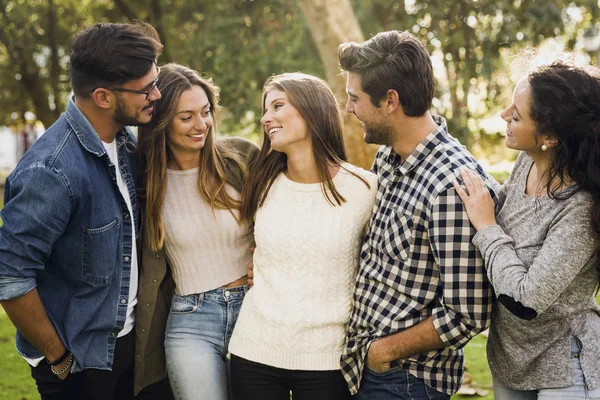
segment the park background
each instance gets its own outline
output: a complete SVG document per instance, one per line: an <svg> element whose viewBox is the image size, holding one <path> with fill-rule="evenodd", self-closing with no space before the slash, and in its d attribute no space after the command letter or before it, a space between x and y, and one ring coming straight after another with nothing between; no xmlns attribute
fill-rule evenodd
<svg viewBox="0 0 600 400"><path fill-rule="evenodd" d="M343 108L346 100L344 78L339 74L337 48L340 43L348 41L360 42L383 30L409 30L423 41L432 55L437 83L432 112L446 117L451 134L460 140L500 182L508 176L517 153L503 147L505 124L497 114L509 104L513 85L533 63L549 59L559 52L569 50L577 63L597 62L600 49L599 23L600 0L403 0L96 0L0 0L0 158L0 186L19 156L8 152L22 152L43 128L51 125L64 110L69 95L68 62L71 41L78 30L97 22L148 21L156 28L165 47L158 63L176 62L187 65L211 77L221 89L221 134L244 136L258 143L262 140L259 125L262 83L275 73L299 71L322 77L328 82ZM38 399L27 365L14 350L14 327L0 308L0 400ZM463 387L464 394L452 399L464 399L469 393L477 398L492 399L490 375L485 356L485 336L479 335L465 348L468 377ZM375 148L364 144L361 129L353 116L345 115L346 139L350 161L365 168L370 168ZM532 46L540 49L537 59L524 56Z"/></svg>

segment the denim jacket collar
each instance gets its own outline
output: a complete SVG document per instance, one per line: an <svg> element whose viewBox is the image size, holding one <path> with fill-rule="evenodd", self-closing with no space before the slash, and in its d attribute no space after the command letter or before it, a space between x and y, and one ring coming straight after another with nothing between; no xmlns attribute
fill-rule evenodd
<svg viewBox="0 0 600 400"><path fill-rule="evenodd" d="M73 95L69 100L65 114L66 119L83 147L89 152L99 157L100 157L106 154L106 150L99 136L87 118L75 103L75 99ZM128 129L124 126L117 134L116 138L118 146L126 142L129 135Z"/></svg>

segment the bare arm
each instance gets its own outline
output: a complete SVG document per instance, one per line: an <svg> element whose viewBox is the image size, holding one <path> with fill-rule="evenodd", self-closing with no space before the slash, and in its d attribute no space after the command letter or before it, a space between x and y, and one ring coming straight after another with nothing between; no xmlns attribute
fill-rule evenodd
<svg viewBox="0 0 600 400"><path fill-rule="evenodd" d="M377 372L382 372L390 368L390 362L397 359L402 359L417 354L425 353L445 347L434 326L432 317L429 318L405 330L389 336L382 338L371 343L367 357L367 366L371 369Z"/></svg>
<svg viewBox="0 0 600 400"><path fill-rule="evenodd" d="M64 353L66 349L49 319L44 306L39 296L37 289L34 289L22 296L11 300L0 301L0 303L15 326L24 337L45 356L49 362L53 362L61 357ZM61 370L68 360L67 360L55 367L56 370ZM68 375L69 370L59 377L63 379Z"/></svg>

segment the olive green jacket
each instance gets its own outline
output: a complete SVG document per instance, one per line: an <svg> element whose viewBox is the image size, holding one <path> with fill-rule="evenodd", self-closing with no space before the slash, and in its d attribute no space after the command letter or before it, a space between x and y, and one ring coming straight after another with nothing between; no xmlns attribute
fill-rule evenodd
<svg viewBox="0 0 600 400"><path fill-rule="evenodd" d="M136 395L145 387L167 378L164 344L166 324L175 287L165 255L164 250L153 251L146 237L142 232L141 253L139 268L139 284L135 331L136 338L135 361L135 377L134 388ZM259 149L255 144L245 139L235 137L219 139L229 142L232 148L237 151L248 166L257 157ZM239 192L242 187L242 173L235 163L229 161L226 166L227 172L227 182Z"/></svg>

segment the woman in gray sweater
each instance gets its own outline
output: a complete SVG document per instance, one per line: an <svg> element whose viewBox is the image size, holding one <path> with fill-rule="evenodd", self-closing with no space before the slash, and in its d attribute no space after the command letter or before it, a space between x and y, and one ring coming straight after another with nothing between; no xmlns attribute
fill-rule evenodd
<svg viewBox="0 0 600 400"><path fill-rule="evenodd" d="M488 343L488 358L494 381L494 391L496 400L547 399L600 399L600 309L594 298L599 281L600 191L600 78L597 71L589 71L561 62L556 62L529 73L514 89L512 104L500 114L507 123L506 147L521 151L509 180L502 187L494 216L494 204L487 189L476 173L460 170L466 191L455 182L456 190L464 202L469 218L478 232L472 240L484 257L488 277L494 288L498 301L493 314Z"/></svg>

